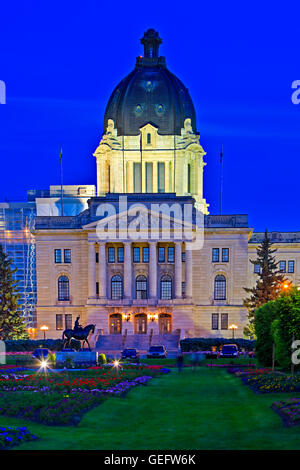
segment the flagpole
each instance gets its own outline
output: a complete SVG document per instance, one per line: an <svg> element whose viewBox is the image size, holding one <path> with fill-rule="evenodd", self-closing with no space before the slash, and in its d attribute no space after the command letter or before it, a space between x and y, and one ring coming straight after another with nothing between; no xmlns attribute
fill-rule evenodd
<svg viewBox="0 0 300 470"><path fill-rule="evenodd" d="M223 183L223 144L221 145L220 158L221 169L220 186L220 215L222 215L222 201Z"/></svg>
<svg viewBox="0 0 300 470"><path fill-rule="evenodd" d="M61 145L60 156L60 164L61 180L61 213L62 217L64 215L63 204L63 180L62 163L62 147Z"/></svg>

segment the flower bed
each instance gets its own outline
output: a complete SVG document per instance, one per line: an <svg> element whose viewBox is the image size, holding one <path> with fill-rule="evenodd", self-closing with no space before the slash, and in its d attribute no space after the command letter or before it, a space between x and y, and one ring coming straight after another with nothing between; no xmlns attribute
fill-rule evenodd
<svg viewBox="0 0 300 470"><path fill-rule="evenodd" d="M16 446L24 442L34 440L38 438L29 432L26 427L0 427L0 451L11 447Z"/></svg>
<svg viewBox="0 0 300 470"><path fill-rule="evenodd" d="M294 379L290 376L281 375L269 373L270 374L253 375L249 374L241 377L244 384L249 385L251 389L257 393L268 393L291 392L295 392L300 391L300 377L294 377Z"/></svg>
<svg viewBox="0 0 300 470"><path fill-rule="evenodd" d="M271 408L282 418L283 422L286 426L292 426L300 424L300 398L291 398L279 401L272 404Z"/></svg>
<svg viewBox="0 0 300 470"><path fill-rule="evenodd" d="M151 379L169 371L170 370L162 367L158 369L154 368L131 366L121 371L111 368L104 367L86 371L57 373L43 374L19 375L8 373L0 377L0 414L28 419L50 425L77 425L83 414L103 401L106 396L124 396L130 389L139 385L146 385Z"/></svg>

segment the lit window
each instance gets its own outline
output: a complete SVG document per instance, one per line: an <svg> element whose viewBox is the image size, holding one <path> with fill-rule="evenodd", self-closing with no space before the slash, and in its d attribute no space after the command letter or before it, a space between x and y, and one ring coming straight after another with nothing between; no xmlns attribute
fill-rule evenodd
<svg viewBox="0 0 300 470"><path fill-rule="evenodd" d="M219 328L219 314L212 314L212 330L218 330Z"/></svg>
<svg viewBox="0 0 300 470"><path fill-rule="evenodd" d="M72 314L65 314L65 328L68 329L72 329Z"/></svg>
<svg viewBox="0 0 300 470"><path fill-rule="evenodd" d="M123 298L123 282L122 277L118 275L114 275L111 280L111 296L112 300L119 300Z"/></svg>
<svg viewBox="0 0 300 470"><path fill-rule="evenodd" d="M226 280L225 276L221 275L217 275L215 278L214 289L214 299L217 300L226 300Z"/></svg>
<svg viewBox="0 0 300 470"><path fill-rule="evenodd" d="M288 273L294 273L294 263L295 265L294 261L288 261Z"/></svg>
<svg viewBox="0 0 300 470"><path fill-rule="evenodd" d="M68 301L69 299L69 280L67 276L60 276L58 280L58 300L61 301Z"/></svg>
<svg viewBox="0 0 300 470"><path fill-rule="evenodd" d="M61 314L56 314L56 330L63 330L63 315Z"/></svg>
<svg viewBox="0 0 300 470"><path fill-rule="evenodd" d="M55 249L54 252L55 263L61 263L62 261L61 249Z"/></svg>
<svg viewBox="0 0 300 470"><path fill-rule="evenodd" d="M141 275L138 275L136 279L136 298L139 299L147 299L147 279L145 276Z"/></svg>
<svg viewBox="0 0 300 470"><path fill-rule="evenodd" d="M172 299L172 280L170 276L169 275L165 275L161 277L161 299L165 300L169 300Z"/></svg>
<svg viewBox="0 0 300 470"><path fill-rule="evenodd" d="M279 271L283 273L287 272L286 271L286 261L280 261L279 264Z"/></svg>
<svg viewBox="0 0 300 470"><path fill-rule="evenodd" d="M212 262L219 262L219 248L213 248L212 251Z"/></svg>
<svg viewBox="0 0 300 470"><path fill-rule="evenodd" d="M221 314L221 330L227 330L228 328L228 314L224 313L225 314Z"/></svg>

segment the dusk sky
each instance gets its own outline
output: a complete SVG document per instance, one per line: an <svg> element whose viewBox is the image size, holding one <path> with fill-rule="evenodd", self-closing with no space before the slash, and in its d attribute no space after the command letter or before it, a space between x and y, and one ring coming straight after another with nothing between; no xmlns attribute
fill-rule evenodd
<svg viewBox="0 0 300 470"><path fill-rule="evenodd" d="M60 184L59 152L62 143L63 155L64 184L96 184L96 162L93 154L102 136L104 111L110 95L118 82L134 68L136 57L144 52L139 40L148 28L157 29L163 41L159 53L166 57L167 67L187 85L195 106L200 142L206 152L204 176L204 196L210 205L210 213L217 214L220 208L220 148L223 143L224 181L223 214L249 214L249 225L257 230L299 231L300 157L300 106L292 103L292 81L300 80L299 53L299 18L293 2L283 2L279 10L274 2L205 2L197 1L105 2L97 1L73 2L48 1L2 2L0 37L0 79L6 83L6 105L0 105L0 141L1 173L0 202L26 199L26 189L47 189L50 184Z"/></svg>

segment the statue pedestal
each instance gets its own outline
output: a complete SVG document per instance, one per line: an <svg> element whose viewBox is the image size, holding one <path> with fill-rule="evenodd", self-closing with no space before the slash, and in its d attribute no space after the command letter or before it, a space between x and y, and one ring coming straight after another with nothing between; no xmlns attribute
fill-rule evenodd
<svg viewBox="0 0 300 470"><path fill-rule="evenodd" d="M67 361L73 362L74 366L78 366L89 363L95 365L97 365L98 356L98 352L96 351L92 351L86 350L88 351L81 351L77 352L77 351L72 352L70 351L60 351L56 352L56 365L66 365L64 364L69 362Z"/></svg>

